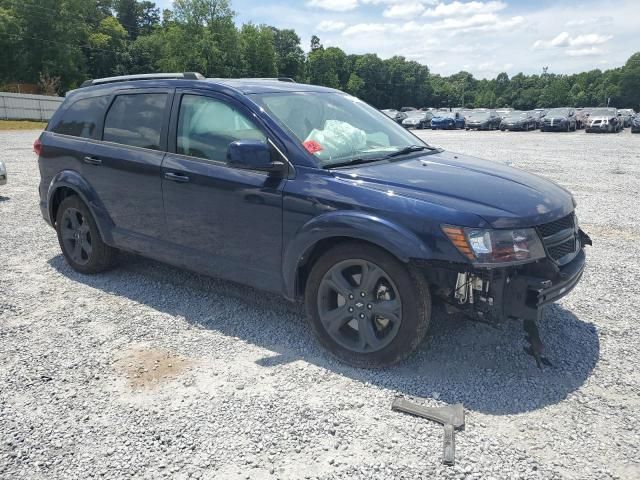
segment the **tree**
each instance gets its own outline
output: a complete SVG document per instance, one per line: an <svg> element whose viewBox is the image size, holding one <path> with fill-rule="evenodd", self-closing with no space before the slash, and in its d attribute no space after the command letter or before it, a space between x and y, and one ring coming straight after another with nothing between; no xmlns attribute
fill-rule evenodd
<svg viewBox="0 0 640 480"><path fill-rule="evenodd" d="M348 81L346 87L346 91L352 95L359 97L363 91L365 85L363 80L355 73L351 73Z"/></svg>
<svg viewBox="0 0 640 480"><path fill-rule="evenodd" d="M311 36L310 48L312 52L318 49L322 49L323 45L320 42L320 38L315 35Z"/></svg>
<svg viewBox="0 0 640 480"><path fill-rule="evenodd" d="M242 26L240 34L240 40L243 52L244 64L246 67L246 75L258 77L274 77L277 75L276 56L273 31L268 27L262 25L258 27L250 23Z"/></svg>
<svg viewBox="0 0 640 480"><path fill-rule="evenodd" d="M274 38L274 43L278 76L293 78L297 80L303 80L304 74L305 55L300 45L300 38L292 29L278 29L271 27Z"/></svg>
<svg viewBox="0 0 640 480"><path fill-rule="evenodd" d="M137 24L139 35L150 35L160 24L160 9L156 5L156 4L150 1L142 1L138 3Z"/></svg>
<svg viewBox="0 0 640 480"><path fill-rule="evenodd" d="M128 58L125 47L127 36L127 32L117 19L109 16L102 20L96 32L90 34L88 38L89 56L89 72L91 77L104 77L126 73L127 68Z"/></svg>
<svg viewBox="0 0 640 480"><path fill-rule="evenodd" d="M130 39L135 40L138 35L138 18L139 8L136 0L115 0L114 7L117 19L126 30Z"/></svg>
<svg viewBox="0 0 640 480"><path fill-rule="evenodd" d="M330 47L326 49L319 48L311 52L308 57L309 78L311 83L339 89L343 89L347 84L349 77L348 63L346 54L340 49L336 47Z"/></svg>
<svg viewBox="0 0 640 480"><path fill-rule="evenodd" d="M621 106L631 106L637 109L640 109L640 51L631 56L626 63L619 79L620 97Z"/></svg>

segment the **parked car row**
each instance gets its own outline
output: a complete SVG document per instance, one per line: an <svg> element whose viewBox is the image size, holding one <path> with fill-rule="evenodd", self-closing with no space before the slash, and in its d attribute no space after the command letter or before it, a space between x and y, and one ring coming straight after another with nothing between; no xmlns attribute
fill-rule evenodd
<svg viewBox="0 0 640 480"><path fill-rule="evenodd" d="M523 111L506 108L494 110L481 108L477 109L464 109L458 108L446 109L403 107L399 110L389 109L381 111L406 128L425 129L449 129L519 131L527 131L539 129L544 132L551 131L569 132L584 128L587 133L617 133L630 126L633 133L640 131L639 116L633 109L599 108L583 108L563 107L546 110L542 109Z"/></svg>

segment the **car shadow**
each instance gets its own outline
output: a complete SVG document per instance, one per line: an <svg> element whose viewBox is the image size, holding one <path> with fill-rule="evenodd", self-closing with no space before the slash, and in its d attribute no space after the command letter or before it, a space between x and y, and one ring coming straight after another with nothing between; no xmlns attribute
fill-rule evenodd
<svg viewBox="0 0 640 480"><path fill-rule="evenodd" d="M503 415L531 411L560 402L587 380L599 360L599 339L594 325L580 320L571 312L556 304L547 308L540 324L540 333L552 366L539 371L532 358L523 352L524 336L521 321L511 320L492 326L472 321L460 316L448 316L439 308L434 309L428 335L416 354L393 368L371 370L352 368L337 361L316 343L306 324L303 306L287 302L277 295L261 292L252 288L190 272L129 254L122 256L119 268L100 275L83 275L72 270L60 254L49 261L51 266L70 279L143 304L162 312L183 317L191 324L237 338L274 352L255 362L265 368L275 368L281 364L302 360L355 380L372 384L405 396L433 398L449 403L462 402L467 409L490 414Z"/></svg>

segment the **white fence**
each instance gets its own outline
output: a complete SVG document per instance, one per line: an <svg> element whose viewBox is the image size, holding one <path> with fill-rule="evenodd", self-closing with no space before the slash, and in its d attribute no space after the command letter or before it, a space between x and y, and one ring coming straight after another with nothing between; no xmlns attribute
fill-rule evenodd
<svg viewBox="0 0 640 480"><path fill-rule="evenodd" d="M0 119L11 120L31 120L48 121L64 99L63 97L0 92Z"/></svg>

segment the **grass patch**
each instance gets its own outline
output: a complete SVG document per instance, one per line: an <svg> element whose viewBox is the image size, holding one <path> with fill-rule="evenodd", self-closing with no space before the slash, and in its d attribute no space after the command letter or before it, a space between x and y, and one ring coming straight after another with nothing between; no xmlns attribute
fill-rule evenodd
<svg viewBox="0 0 640 480"><path fill-rule="evenodd" d="M0 120L0 131L5 130L43 130L46 126L46 122L32 121L6 120Z"/></svg>

